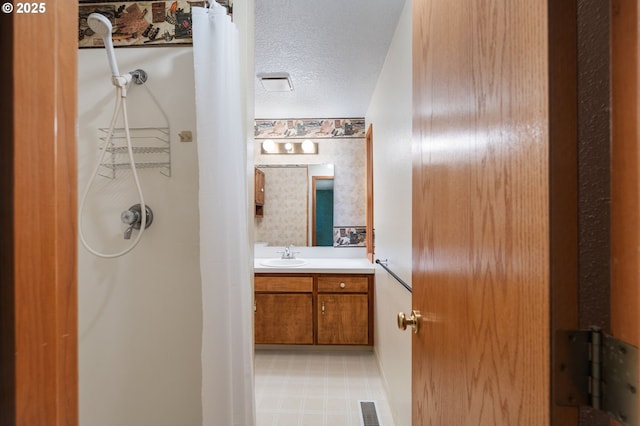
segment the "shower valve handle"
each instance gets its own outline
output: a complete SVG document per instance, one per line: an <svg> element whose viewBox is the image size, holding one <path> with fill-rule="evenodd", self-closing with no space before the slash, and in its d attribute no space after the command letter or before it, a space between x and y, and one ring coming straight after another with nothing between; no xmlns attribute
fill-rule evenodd
<svg viewBox="0 0 640 426"><path fill-rule="evenodd" d="M139 215L137 212L130 210L126 210L121 213L121 221L126 224L131 225L135 223L139 220Z"/></svg>
<svg viewBox="0 0 640 426"><path fill-rule="evenodd" d="M142 210L140 204L136 204L121 213L121 221L129 227L125 230L124 237L126 239L130 239L133 230L135 229L140 230L142 223ZM148 205L145 205L146 216L145 219L145 229L149 227L153 221L153 213L151 209Z"/></svg>

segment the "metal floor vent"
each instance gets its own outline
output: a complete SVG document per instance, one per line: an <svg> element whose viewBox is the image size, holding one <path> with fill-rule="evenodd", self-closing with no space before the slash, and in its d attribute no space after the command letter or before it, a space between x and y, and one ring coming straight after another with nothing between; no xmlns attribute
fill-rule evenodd
<svg viewBox="0 0 640 426"><path fill-rule="evenodd" d="M371 401L359 400L360 405L361 413L362 426L382 426L378 419L376 405L376 401Z"/></svg>

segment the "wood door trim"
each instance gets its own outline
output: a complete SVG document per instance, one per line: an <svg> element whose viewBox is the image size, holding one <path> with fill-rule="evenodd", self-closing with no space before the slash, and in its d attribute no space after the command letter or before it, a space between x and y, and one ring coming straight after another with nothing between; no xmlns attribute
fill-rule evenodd
<svg viewBox="0 0 640 426"><path fill-rule="evenodd" d="M560 2L549 2L549 148L549 204L550 312L550 348L553 348L553 336L556 329L574 329L578 327L578 238L577 219L578 215L577 148L578 132L577 101L577 0L568 0ZM575 425L578 420L578 410L574 407L562 407L554 403L556 390L552 387L550 391L550 424ZM556 373L551 367L549 373L552 384ZM551 362L552 367L554 358L552 349Z"/></svg>
<svg viewBox="0 0 640 426"><path fill-rule="evenodd" d="M638 22L640 15L640 6L637 1L612 0L611 29L611 127L612 131L611 152L611 284L610 292L611 300L611 331L614 336L635 346L640 346L640 256L637 249L640 242L640 151L638 144L640 137L638 118L640 111L640 97L638 93L640 82L638 75L639 69L640 28ZM640 403L639 397L635 405Z"/></svg>
<svg viewBox="0 0 640 426"><path fill-rule="evenodd" d="M12 341L15 359L9 361L9 373L3 365L3 380L12 373L12 384L3 384L0 408L2 425L78 425L77 322L77 256L76 213L77 173L76 144L77 88L77 2L48 2L46 14L13 14L2 19L11 21L12 35L1 43L4 48L11 43L13 81L2 85L12 84L13 97L2 101L11 105L9 112L13 151L13 187L11 191L13 210L11 217L13 236L10 246L3 244L2 264L11 263L10 281L0 298L0 309L13 313L12 321L2 324L2 346L0 364L4 364L8 354L4 345ZM7 222L8 214L3 214L3 223Z"/></svg>
<svg viewBox="0 0 640 426"><path fill-rule="evenodd" d="M0 180L0 192L4 208L0 208L0 228L6 231L0 241L0 289L0 414L0 425L11 426L15 424L16 417L15 408L15 356L16 351L15 340L15 321L14 288L15 277L14 244L15 239L13 231L14 219L12 205L14 194L13 182L14 164L13 158L14 144L14 130L13 115L9 113L0 114L0 127L7 143L3 144L3 153L0 157L0 169L2 173ZM14 46L14 20L12 15L6 15L1 18L0 29L0 45L5 59L0 62L0 73L4 76L11 76L13 72L13 62L5 58L13 58ZM7 112L13 111L14 89L12 80L8 78L0 79L1 94L0 101L0 110Z"/></svg>
<svg viewBox="0 0 640 426"><path fill-rule="evenodd" d="M640 207L640 165L638 143L640 131L637 118L640 110L638 71L638 48L640 48L638 21L640 10L637 2L614 0L612 16L612 112L611 249L611 308L611 329L615 336L636 346L640 346L640 317L638 313L640 270L637 246L640 241L640 228L638 218Z"/></svg>
<svg viewBox="0 0 640 426"><path fill-rule="evenodd" d="M366 243L365 241L367 256L370 262L374 263L374 253L375 249L374 244L374 210L374 191L373 187L374 183L373 178L373 131L372 124L369 124L365 136L366 174Z"/></svg>

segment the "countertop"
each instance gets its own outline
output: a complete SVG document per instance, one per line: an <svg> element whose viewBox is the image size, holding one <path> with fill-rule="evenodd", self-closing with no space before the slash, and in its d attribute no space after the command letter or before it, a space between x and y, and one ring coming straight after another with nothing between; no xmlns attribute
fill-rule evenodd
<svg viewBox="0 0 640 426"><path fill-rule="evenodd" d="M375 265L365 258L306 258L302 257L306 262L304 265L291 267L275 267L265 266L260 263L267 258L254 258L254 273L324 273L347 274L373 274L375 271Z"/></svg>

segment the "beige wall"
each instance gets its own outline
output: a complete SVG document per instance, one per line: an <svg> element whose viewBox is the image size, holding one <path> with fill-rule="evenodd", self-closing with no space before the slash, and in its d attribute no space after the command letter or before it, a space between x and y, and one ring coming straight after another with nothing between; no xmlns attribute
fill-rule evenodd
<svg viewBox="0 0 640 426"><path fill-rule="evenodd" d="M286 246L290 244L297 246L307 246L307 209L308 191L307 176L308 172L307 168L299 168L264 168L265 180L265 190L264 217L256 219L256 241L267 242L272 246Z"/></svg>
<svg viewBox="0 0 640 426"><path fill-rule="evenodd" d="M389 267L405 281L411 284L411 205L411 150L412 106L411 81L412 66L411 43L411 2L407 2L401 16L366 116L366 122L373 125L374 145L374 204L375 258L389 259ZM386 272L378 266L376 270L375 317L375 349L386 385L388 397L396 425L411 425L411 404L407 394L411 388L411 332L401 332L397 329L395 317L399 311L411 312L411 294Z"/></svg>

